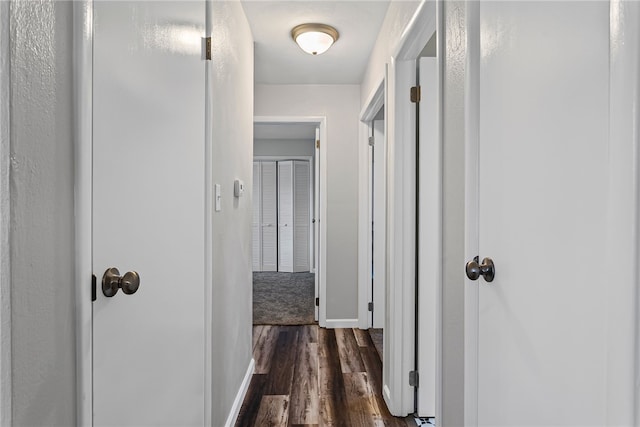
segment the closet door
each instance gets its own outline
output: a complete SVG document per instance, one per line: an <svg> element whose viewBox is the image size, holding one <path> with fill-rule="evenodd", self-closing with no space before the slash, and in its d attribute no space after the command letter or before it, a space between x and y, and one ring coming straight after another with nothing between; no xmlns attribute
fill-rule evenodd
<svg viewBox="0 0 640 427"><path fill-rule="evenodd" d="M253 164L253 171L252 204L253 208L252 219L252 267L253 271L262 271L262 247L261 224L260 220L261 216L262 193L261 188L261 163L254 161Z"/></svg>
<svg viewBox="0 0 640 427"><path fill-rule="evenodd" d="M263 161L261 165L261 227L262 231L261 240L262 245L261 249L262 255L262 271L278 271L278 238L276 225L277 223L277 198L276 189L277 182L276 161Z"/></svg>
<svg viewBox="0 0 640 427"><path fill-rule="evenodd" d="M293 240L294 244L293 269L294 272L306 272L310 271L310 221L311 217L310 206L310 164L306 161L293 161L293 190L294 198L293 203L294 213L293 211L294 223Z"/></svg>
<svg viewBox="0 0 640 427"><path fill-rule="evenodd" d="M282 161L278 163L278 271L285 272L294 272L294 218L293 209L294 203L293 180L293 161Z"/></svg>

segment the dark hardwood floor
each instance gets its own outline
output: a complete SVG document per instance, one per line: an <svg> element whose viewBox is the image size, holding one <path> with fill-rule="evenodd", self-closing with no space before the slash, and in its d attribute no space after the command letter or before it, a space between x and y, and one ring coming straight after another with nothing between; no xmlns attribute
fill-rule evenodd
<svg viewBox="0 0 640 427"><path fill-rule="evenodd" d="M402 427L412 425L410 419L396 418L390 414L382 397L382 364L369 334L365 331L357 329L324 329L314 325L299 326L255 326L253 339L255 371L235 426L333 426L356 427L389 426Z"/></svg>

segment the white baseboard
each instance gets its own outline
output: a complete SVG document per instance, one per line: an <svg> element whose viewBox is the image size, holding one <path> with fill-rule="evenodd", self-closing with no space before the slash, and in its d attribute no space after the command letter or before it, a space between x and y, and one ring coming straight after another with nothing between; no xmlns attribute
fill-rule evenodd
<svg viewBox="0 0 640 427"><path fill-rule="evenodd" d="M329 329L340 328L359 328L360 324L359 319L327 319L324 326Z"/></svg>
<svg viewBox="0 0 640 427"><path fill-rule="evenodd" d="M235 424L252 378L254 372L255 366L255 360L252 358L246 371L245 376L237 393L229 414L227 419L225 423L225 427L233 427Z"/></svg>

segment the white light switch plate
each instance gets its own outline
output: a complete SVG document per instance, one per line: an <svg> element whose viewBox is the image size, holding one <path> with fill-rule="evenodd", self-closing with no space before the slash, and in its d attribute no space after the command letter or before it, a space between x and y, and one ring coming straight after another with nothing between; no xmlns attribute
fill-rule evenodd
<svg viewBox="0 0 640 427"><path fill-rule="evenodd" d="M217 212L221 211L221 197L222 199L221 190L221 185L219 184L215 184L214 188L215 188L214 192L215 202L215 211Z"/></svg>

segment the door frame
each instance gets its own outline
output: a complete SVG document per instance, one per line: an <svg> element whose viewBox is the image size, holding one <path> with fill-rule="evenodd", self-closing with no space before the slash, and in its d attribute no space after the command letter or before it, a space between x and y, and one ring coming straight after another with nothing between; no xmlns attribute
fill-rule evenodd
<svg viewBox="0 0 640 427"><path fill-rule="evenodd" d="M92 236L93 160L93 129L92 125L93 107L93 0L78 0L73 3L73 36L74 116L76 120L74 126L75 247L76 329L76 409L77 425L93 426L93 358L92 277L93 273L92 256L93 240ZM206 113L205 127L205 216L208 220L205 227L205 279L203 284L205 304L205 323L204 412L205 425L210 425L212 417L212 374L211 370L212 352L212 306L211 302L213 267L213 239L211 227L213 215L212 146L212 121ZM209 78L212 65L210 61L204 61L205 112L210 112L213 104ZM212 0L203 0L205 4L205 36L211 36Z"/></svg>
<svg viewBox="0 0 640 427"><path fill-rule="evenodd" d="M327 183L327 169L326 165L327 139L327 121L325 116L254 116L254 124L316 124L320 131L319 146L316 150L320 167L319 170L319 191L314 193L314 206L319 206L319 218L316 218L316 223L319 228L319 239L314 239L314 252L317 256L318 262L316 266L316 275L317 289L316 294L319 299L318 314L318 318L319 326L326 327L326 245L327 239L326 228L323 223L327 217L327 197L326 193ZM296 156L287 156L287 158L293 159Z"/></svg>
<svg viewBox="0 0 640 427"><path fill-rule="evenodd" d="M405 164L415 164L415 159L406 152L391 153L387 148L387 289L386 298L388 322L385 326L386 340L384 359L390 370L388 379L395 391L391 391L385 386L383 396L392 414L399 416L414 412L414 388L408 386L408 373L415 369L415 350L416 344L415 325L417 303L415 297L415 234L417 229L412 230L407 221L415 216L415 197L405 194L406 190L415 187L416 175L409 172L411 167L399 170L393 167L394 155L403 156ZM387 73L368 97L360 116L361 123L359 157L359 287L359 328L367 328L367 305L371 294L367 287L367 264L371 261L368 252L370 226L368 222L368 176L370 172L368 164L368 127L366 122L371 121L381 105L385 105L386 138L390 146L396 141L415 139L415 132L410 131L415 124L415 110L408 101L408 88L416 84L415 62L436 30L442 31L441 2L425 0L421 2L406 28L387 64ZM442 350L442 332L441 307L442 283L437 283L437 306L436 402L436 418L441 418L442 398L441 356ZM442 212L442 200L433 200L437 212ZM443 69L443 55L438 54L438 71ZM437 108L442 111L443 101L441 96ZM393 266L396 259L403 260L401 265ZM442 254L442 239L438 245ZM383 379L387 368L383 366ZM443 91L441 80L439 91ZM394 401L392 393L398 396ZM404 219L399 222L395 217ZM390 340L394 341L393 345L389 345Z"/></svg>
<svg viewBox="0 0 640 427"><path fill-rule="evenodd" d="M11 345L12 341L11 308L11 246L10 237L11 233L10 224L11 215L10 156L10 124L11 114L10 93L11 89L10 66L11 55L10 36L10 2L0 2L0 163L0 306L0 425L11 425L12 417L12 354Z"/></svg>
<svg viewBox="0 0 640 427"><path fill-rule="evenodd" d="M634 107L640 103L640 62L636 54L640 49L640 3L621 0L612 0L610 4L610 46L609 165L609 187L607 224L608 232L607 251L604 268L611 274L608 286L612 289L603 304L605 310L609 307L611 320L607 325L607 365L608 379L606 387L607 425L640 425L640 406L632 372L640 373L640 328L637 323L640 306L640 264L638 260L640 253L640 140L640 113ZM479 208L479 112L480 44L480 2L466 2L466 22L467 44L465 98L465 260L478 254ZM479 285L465 278L464 294L464 425L478 426L478 357ZM620 333L619 324L629 334Z"/></svg>
<svg viewBox="0 0 640 427"><path fill-rule="evenodd" d="M368 329L372 327L373 318L368 310L368 303L373 301L371 281L371 269L374 261L372 251L372 223L370 215L371 201L369 182L372 175L372 168L370 156L369 136L374 119L380 110L386 104L387 66L384 75L360 114L360 130L361 140L359 146L359 189L358 210L359 214L358 229L358 325L359 329ZM387 145L386 112L385 113L385 127L384 144Z"/></svg>

